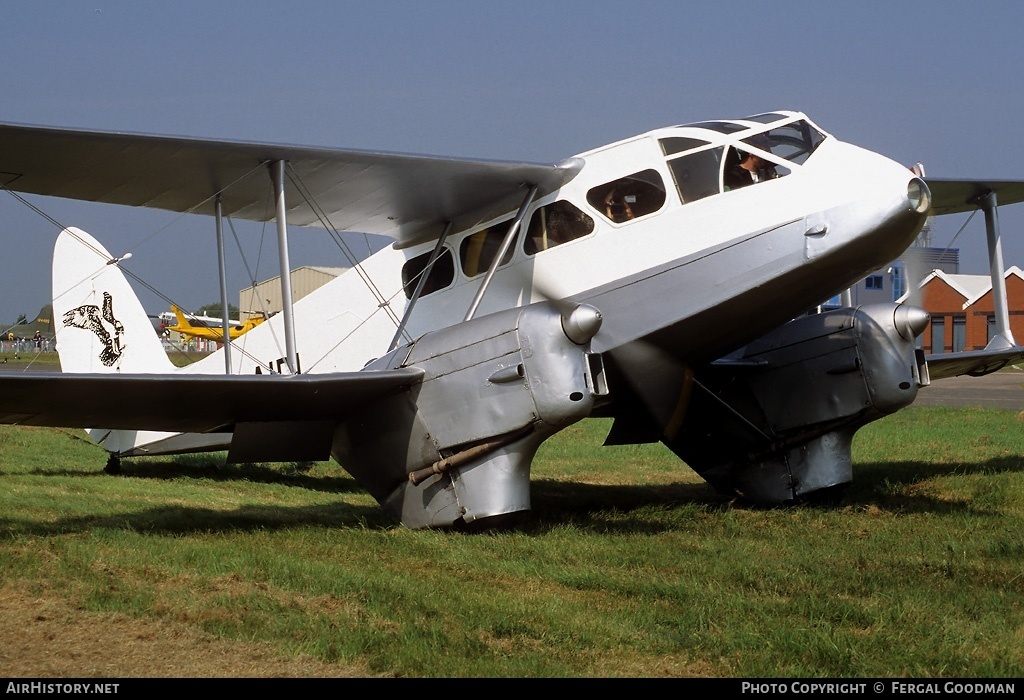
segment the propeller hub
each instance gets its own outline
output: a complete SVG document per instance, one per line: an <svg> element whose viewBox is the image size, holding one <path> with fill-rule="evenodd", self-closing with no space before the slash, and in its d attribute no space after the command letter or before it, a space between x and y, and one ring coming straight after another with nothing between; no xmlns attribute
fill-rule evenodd
<svg viewBox="0 0 1024 700"><path fill-rule="evenodd" d="M596 308L587 304L580 304L568 313L562 313L562 328L567 338L577 345L583 345L589 342L600 329L603 319L601 312Z"/></svg>
<svg viewBox="0 0 1024 700"><path fill-rule="evenodd" d="M901 337L908 341L912 340L921 334L927 326L931 316L922 308L903 304L896 308L894 314L894 324L897 331Z"/></svg>

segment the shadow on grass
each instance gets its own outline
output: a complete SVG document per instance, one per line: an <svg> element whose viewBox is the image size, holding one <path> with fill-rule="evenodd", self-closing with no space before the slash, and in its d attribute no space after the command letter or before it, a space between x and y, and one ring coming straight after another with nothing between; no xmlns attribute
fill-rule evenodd
<svg viewBox="0 0 1024 700"><path fill-rule="evenodd" d="M988 512L989 508L975 507L964 501L936 498L914 491L914 486L934 479L955 476L1011 474L1024 474L1024 460L1017 456L1007 456L990 459L984 462L940 464L916 461L863 463L854 465L854 478L840 505L853 506L875 505L890 509L898 509L910 512L956 513L969 512L978 514Z"/></svg>
<svg viewBox="0 0 1024 700"><path fill-rule="evenodd" d="M532 512L502 528L540 532L566 524L594 531L647 532L671 530L695 513L722 513L731 509L756 510L769 509L716 493L708 484L688 482L653 486L597 485L538 478L531 483ZM117 516L86 516L65 518L49 523L31 523L9 518L0 520L0 536L19 534L47 535L107 528L167 534L261 530L308 526L381 530L397 527L379 507L338 504L310 506L247 506L231 511L169 505ZM942 499L914 491L914 486L932 479L953 475L1024 473L1024 461L1011 455L978 463L940 464L925 462L882 462L855 464L853 482L839 501L832 505L781 506L777 507L828 510L870 506L907 512L986 514L992 509L959 500ZM226 464L212 456L187 455L173 461L139 459L126 462L121 477L107 475L100 471L39 472L44 475L78 475L166 480L188 478L288 485L320 492L337 493L364 492L350 477L318 477L300 473L305 465Z"/></svg>
<svg viewBox="0 0 1024 700"><path fill-rule="evenodd" d="M327 505L305 506L246 506L230 511L173 505L156 507L131 513L122 513L115 515L66 517L50 522L30 522L7 518L0 520L0 537L19 535L48 536L92 531L98 529L128 530L151 534L174 535L201 533L265 531L310 526L332 529L386 530L396 526L377 506L356 506L340 503Z"/></svg>
<svg viewBox="0 0 1024 700"><path fill-rule="evenodd" d="M147 479L166 481L182 479L199 479L220 482L242 481L254 483L284 485L313 491L329 493L348 493L365 491L349 476L311 476L307 473L314 464L301 462L268 464L258 463L226 464L223 456L185 454L167 459L135 458L122 460L120 475L110 475L100 468L92 469L35 470L29 473L39 476L62 476Z"/></svg>
<svg viewBox="0 0 1024 700"><path fill-rule="evenodd" d="M987 514L991 512L991 506L978 506L962 500L942 499L913 491L915 485L937 478L960 475L992 475L1006 473L1024 473L1024 460L1011 455L977 463L939 464L924 462L904 462L855 464L853 482L835 502L777 506L758 505L718 493L705 483L684 483L653 486L593 485L551 480L535 480L532 485L533 513L531 519L534 526L551 527L570 520L577 526L592 527L607 531L610 527L624 532L659 530L679 525L677 520L653 518L646 512L634 522L628 518L609 523L609 512L625 514L658 507L673 509L685 507L705 513L724 512L731 509L751 510L812 509L823 511L840 511L844 508L873 506L883 509L907 512Z"/></svg>

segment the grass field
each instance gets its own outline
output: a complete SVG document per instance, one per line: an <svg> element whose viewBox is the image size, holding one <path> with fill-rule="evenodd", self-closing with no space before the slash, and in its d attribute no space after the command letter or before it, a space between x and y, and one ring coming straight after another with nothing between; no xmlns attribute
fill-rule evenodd
<svg viewBox="0 0 1024 700"><path fill-rule="evenodd" d="M0 426L0 667L13 677L238 677L390 676L405 677L1022 677L1024 669L1024 424L1014 411L912 408L862 429L854 443L855 482L837 508L750 509L717 495L660 445L602 448L606 421L588 420L546 442L533 467L533 516L518 530L480 535L408 530L385 519L374 501L334 463L223 466L218 455L126 460L121 477L102 474L106 454L75 431Z"/></svg>

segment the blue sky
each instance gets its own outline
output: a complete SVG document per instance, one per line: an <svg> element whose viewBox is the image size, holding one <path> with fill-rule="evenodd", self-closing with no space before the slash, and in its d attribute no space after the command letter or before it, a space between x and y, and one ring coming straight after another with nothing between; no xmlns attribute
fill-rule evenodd
<svg viewBox="0 0 1024 700"><path fill-rule="evenodd" d="M781 109L799 109L838 138L881 152L908 166L920 160L932 177L1024 179L1024 138L1021 134L1024 2L674 2L534 1L313 1L37 2L1 0L0 35L0 121L59 126L548 163L650 129L677 123ZM34 197L31 201L62 223L87 229L115 254L132 251L131 271L189 309L219 299L212 219ZM50 298L50 261L56 228L6 194L0 193L0 238L6 250L0 282L0 322L35 313ZM273 228L235 222L253 276L263 280L278 273ZM347 264L323 232L311 229L292 230L292 266ZM975 216L952 245L961 249L962 273L987 273L983 217ZM1005 263L1024 267L1024 208L1023 204L1001 210ZM968 218L964 215L936 220L932 244L947 246ZM228 257L230 299L250 281L240 256L232 249ZM149 313L167 310L163 299L139 290Z"/></svg>

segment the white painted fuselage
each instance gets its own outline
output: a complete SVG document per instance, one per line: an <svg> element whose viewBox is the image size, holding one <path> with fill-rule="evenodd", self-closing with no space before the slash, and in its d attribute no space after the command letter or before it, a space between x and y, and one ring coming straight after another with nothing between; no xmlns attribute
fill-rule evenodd
<svg viewBox="0 0 1024 700"><path fill-rule="evenodd" d="M780 112L763 118L661 129L581 154L583 168L568 184L530 205L511 247L511 261L497 268L475 316L552 297L591 302L606 320L592 344L596 351L609 351L638 339L656 336L665 347L688 361L708 361L731 351L832 296L900 254L915 238L928 208L927 190L907 167L827 135L798 113ZM389 246L294 304L295 344L301 373L356 371L387 352L409 302L401 273L410 260L431 254L435 241L404 248ZM450 235L443 244L451 256L451 280L417 300L406 327L406 340L463 321L485 277L483 265L467 265L465 239L515 215L505 216ZM286 370L284 318L279 313L232 344L232 372L244 374ZM573 240L538 252L524 245L533 219L564 200L593 224L592 229ZM624 221L609 215L598 196L613 184L636 174L663 190L663 203ZM726 169L734 149L757 153L776 166L779 177L741 188L725 189ZM786 144L763 145L757 134L784 134L796 125L811 137L788 158ZM217 374L225 372L222 350L179 371ZM697 192L689 178L706 178L712 166L718 168L711 191ZM138 445L156 437L140 433L134 439ZM706 168L683 166L684 157Z"/></svg>

